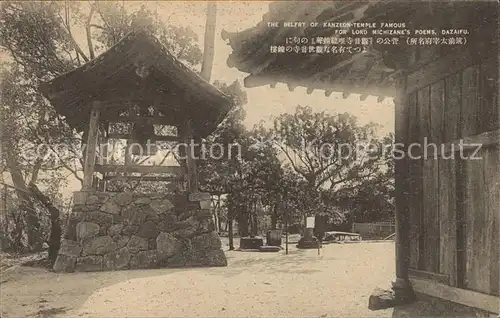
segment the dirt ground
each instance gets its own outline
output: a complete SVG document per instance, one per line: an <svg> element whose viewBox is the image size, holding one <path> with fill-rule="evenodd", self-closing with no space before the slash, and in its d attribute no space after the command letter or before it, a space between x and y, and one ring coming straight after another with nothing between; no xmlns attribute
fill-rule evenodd
<svg viewBox="0 0 500 318"><path fill-rule="evenodd" d="M375 287L387 288L394 277L394 242L381 243L330 244L324 246L319 256L317 250L298 250L291 244L289 255L284 252L274 253L243 252L233 251L227 252L229 267L219 268L172 269L142 270L90 273L56 274L40 268L15 266L2 273L0 291L1 317L224 317L406 317L435 316L429 309L435 310L436 306L418 303L401 308L371 311L367 308L369 296Z"/></svg>
<svg viewBox="0 0 500 318"><path fill-rule="evenodd" d="M235 251L227 252L229 266L222 268L167 269L89 273L55 274L39 268L29 267L13 267L1 276L1 317L25 317L29 316L48 317L272 317L392 317L392 309L373 312L367 309L368 297L376 286L387 287L394 276L394 243L360 243L356 244L337 244L325 245L318 256L317 250L298 250L292 245L288 256L284 251L275 253L241 252Z"/></svg>

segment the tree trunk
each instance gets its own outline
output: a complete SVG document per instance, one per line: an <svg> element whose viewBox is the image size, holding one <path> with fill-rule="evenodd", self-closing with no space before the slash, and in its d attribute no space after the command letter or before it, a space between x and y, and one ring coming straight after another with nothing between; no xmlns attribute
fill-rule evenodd
<svg viewBox="0 0 500 318"><path fill-rule="evenodd" d="M253 206L251 213L251 233L252 237L254 237L258 235L258 222L257 217L258 219L257 210L257 201L254 201Z"/></svg>
<svg viewBox="0 0 500 318"><path fill-rule="evenodd" d="M237 220L238 224L238 230L240 237L248 237L250 233L249 228L249 215L248 211L241 211Z"/></svg>
<svg viewBox="0 0 500 318"><path fill-rule="evenodd" d="M201 71L201 77L205 79L208 83L210 80L213 63L214 57L215 35L216 21L217 9L215 1L207 1L207 16L205 33L204 40L204 46L203 59Z"/></svg>
<svg viewBox="0 0 500 318"><path fill-rule="evenodd" d="M43 239L41 229L40 222L33 203L31 199L29 190L27 189L23 175L16 159L11 154L7 153L6 158L7 164L16 193L21 202L20 209L24 210L25 220L27 227L26 232L29 249L33 252L41 251L43 243Z"/></svg>
<svg viewBox="0 0 500 318"><path fill-rule="evenodd" d="M217 225L218 231L221 231L222 227L221 217L220 213L221 209L221 195L218 195L217 212Z"/></svg>
<svg viewBox="0 0 500 318"><path fill-rule="evenodd" d="M34 183L30 183L29 188L35 198L36 198L46 207L50 214L51 226L50 236L48 243L49 247L48 254L52 266L56 259L60 246L61 237L62 231L60 223L60 217L61 213L52 203L48 197L42 193Z"/></svg>
<svg viewBox="0 0 500 318"><path fill-rule="evenodd" d="M217 212L218 206L217 208L218 203L214 203L214 202L213 198L211 201L213 208L212 213L212 217L214 222L215 230L218 233L220 233L220 228L218 220L218 210Z"/></svg>
<svg viewBox="0 0 500 318"><path fill-rule="evenodd" d="M229 250L234 250L233 230L233 214L232 207L229 206L228 209L228 215L227 219L228 225L228 232L229 246Z"/></svg>
<svg viewBox="0 0 500 318"><path fill-rule="evenodd" d="M271 229L276 230L277 228L278 215L279 207L279 203L280 202L276 201L273 208L273 212L271 215Z"/></svg>

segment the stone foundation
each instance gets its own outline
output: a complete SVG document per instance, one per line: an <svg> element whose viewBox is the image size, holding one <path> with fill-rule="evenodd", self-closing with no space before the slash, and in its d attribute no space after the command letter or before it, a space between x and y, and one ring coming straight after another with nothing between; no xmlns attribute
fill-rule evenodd
<svg viewBox="0 0 500 318"><path fill-rule="evenodd" d="M54 266L55 272L97 271L167 267L222 266L227 266L227 261L218 235L215 231L206 194L187 195L130 193L78 192L74 195L73 211Z"/></svg>

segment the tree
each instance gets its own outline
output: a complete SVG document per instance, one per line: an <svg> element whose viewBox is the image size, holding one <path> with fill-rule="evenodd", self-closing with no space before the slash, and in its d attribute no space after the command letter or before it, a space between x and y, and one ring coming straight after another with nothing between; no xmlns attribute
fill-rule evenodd
<svg viewBox="0 0 500 318"><path fill-rule="evenodd" d="M216 6L216 2L212 1L207 1L207 18L206 22L204 43L203 60L201 71L201 75L205 80L210 81L211 73L214 57L215 38L216 18L217 11Z"/></svg>
<svg viewBox="0 0 500 318"><path fill-rule="evenodd" d="M274 144L284 158L285 167L294 172L299 179L293 188L301 193L294 194L294 198L302 198L295 202L296 207L302 211L303 215L326 214L333 219L340 219L339 211L332 203L337 194L344 193L354 193L348 190L357 191L369 182L373 182L382 176L391 177L388 173L387 138L380 139L376 135L376 126L372 124L361 126L357 124L355 117L347 113L335 115L330 115L323 112L314 113L310 107L297 106L295 114L284 114L275 119L270 135L275 137Z"/></svg>

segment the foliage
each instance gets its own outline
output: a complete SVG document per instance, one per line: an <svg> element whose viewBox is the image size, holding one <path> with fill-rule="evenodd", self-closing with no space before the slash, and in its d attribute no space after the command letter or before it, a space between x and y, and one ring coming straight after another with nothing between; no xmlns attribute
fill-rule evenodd
<svg viewBox="0 0 500 318"><path fill-rule="evenodd" d="M296 178L292 198L292 205L306 215L327 214L333 222L340 222L345 216L343 210L339 208L340 197L345 200L363 196L361 190L367 192L374 189L391 179L392 175L390 154L387 150L390 143L390 138L378 138L376 134L376 126L372 124L362 126L358 125L355 117L347 113L334 115L330 115L324 112L314 113L310 107L297 106L295 114L283 114L275 119L274 126L269 135L274 136L273 144L284 158L284 165ZM355 207L360 210L360 205Z"/></svg>

